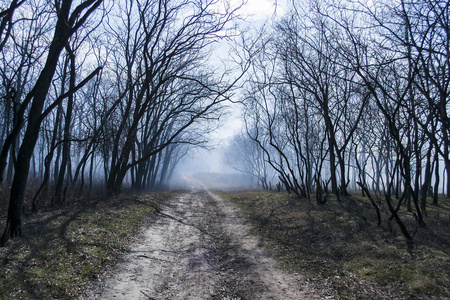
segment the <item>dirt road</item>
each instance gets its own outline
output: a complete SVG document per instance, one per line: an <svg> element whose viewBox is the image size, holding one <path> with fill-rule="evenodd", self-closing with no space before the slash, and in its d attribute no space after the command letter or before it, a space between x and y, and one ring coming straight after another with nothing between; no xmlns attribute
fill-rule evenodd
<svg viewBox="0 0 450 300"><path fill-rule="evenodd" d="M142 233L138 241L132 246L130 251L118 265L110 270L93 288L87 299L299 299L319 299L303 281L300 275L286 274L278 269L275 261L267 256L258 245L258 239L249 233L249 228L242 217L231 204L210 192L201 184L191 181L191 191L172 199L161 208L156 217Z"/></svg>

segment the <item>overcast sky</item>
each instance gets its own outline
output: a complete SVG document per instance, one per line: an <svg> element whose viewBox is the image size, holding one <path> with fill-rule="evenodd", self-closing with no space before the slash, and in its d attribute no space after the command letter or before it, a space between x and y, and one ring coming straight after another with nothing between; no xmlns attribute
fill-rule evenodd
<svg viewBox="0 0 450 300"><path fill-rule="evenodd" d="M255 20L263 20L272 17L276 12L276 15L283 15L284 11L282 8L282 0L248 0L246 5L242 9L241 13L245 16L249 16ZM232 0L232 2L240 3L240 0Z"/></svg>

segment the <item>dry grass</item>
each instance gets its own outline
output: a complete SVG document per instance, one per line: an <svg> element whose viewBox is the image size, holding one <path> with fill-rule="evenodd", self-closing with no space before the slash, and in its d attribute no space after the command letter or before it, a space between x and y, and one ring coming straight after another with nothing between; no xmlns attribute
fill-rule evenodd
<svg viewBox="0 0 450 300"><path fill-rule="evenodd" d="M255 233L261 236L262 246L266 247L270 253L279 259L285 269L292 272L302 272L320 288L331 289L337 299L446 299L450 298L450 199L440 199L440 206L428 206L427 228L417 228L412 213L401 213L408 228L414 235L414 244L412 249L400 234L394 223L388 226L388 215L382 202L380 205L383 212L383 224L381 228L376 226L376 214L367 199L357 196L345 198L340 204L334 199L321 206L307 200L283 193L249 191L247 192L223 192L221 195L234 201L248 216L253 226Z"/></svg>
<svg viewBox="0 0 450 300"><path fill-rule="evenodd" d="M133 236L144 221L148 219L159 203L171 195L167 193L154 193L143 196L124 196L82 205L70 205L63 208L44 211L32 215L26 221L26 236L21 238L12 240L6 247L0 249L0 294L3 299L73 299L79 297L85 290L89 283L111 265L128 246Z"/></svg>
<svg viewBox="0 0 450 300"><path fill-rule="evenodd" d="M376 226L375 213L367 199L356 196L344 199L340 204L334 199L321 206L307 200L283 193L249 191L245 192L222 192L222 196L231 199L247 214L255 233L261 236L261 245L277 258L285 269L291 272L301 272L320 289L331 291L336 299L450 299L450 199L440 199L440 206L428 206L427 228L418 228L411 213L401 213L410 232L415 234L413 250L409 247L393 222L390 231L387 223L388 215L384 206L380 203L383 214L383 224L381 228ZM133 235L161 202L172 195L167 193L156 193L143 196L124 196L109 200L42 211L28 218L25 225L27 236L13 240L5 247L0 249L0 294L3 299L72 299L81 296L91 280L95 278L116 261L132 240Z"/></svg>

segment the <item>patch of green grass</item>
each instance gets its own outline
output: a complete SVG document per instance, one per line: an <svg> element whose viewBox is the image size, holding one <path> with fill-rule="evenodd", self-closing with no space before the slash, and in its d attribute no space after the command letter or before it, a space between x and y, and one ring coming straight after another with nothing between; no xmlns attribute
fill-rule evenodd
<svg viewBox="0 0 450 300"><path fill-rule="evenodd" d="M272 255L278 259L282 268L290 272L304 274L307 281L315 283L321 288L328 288L337 299L400 299L413 297L420 298L450 298L450 254L448 246L450 242L450 199L439 199L439 206L427 205L428 215L425 219L427 227L419 228L416 223L413 214L402 208L401 216L410 233L414 235L414 248L410 249L394 223L388 226L388 214L383 202L379 203L382 214L382 227L376 227L376 215L368 199L359 196L343 198L341 204L333 197L324 205L318 205L314 202L283 193L255 191L245 192L223 192L220 196L232 200L247 216L251 223L253 233L261 237L261 244Z"/></svg>
<svg viewBox="0 0 450 300"><path fill-rule="evenodd" d="M75 207L38 213L32 216L25 223L27 236L12 240L6 247L0 248L0 294L3 299L73 299L79 297L85 290L88 284L102 273L107 266L114 264L119 255L127 248L141 224L150 217L160 203L173 195L168 193L155 193L142 196L123 196L103 201L87 207Z"/></svg>

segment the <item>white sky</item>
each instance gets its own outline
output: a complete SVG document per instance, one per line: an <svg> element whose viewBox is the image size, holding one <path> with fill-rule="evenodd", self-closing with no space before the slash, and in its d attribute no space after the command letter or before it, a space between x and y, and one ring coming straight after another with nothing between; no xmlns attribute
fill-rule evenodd
<svg viewBox="0 0 450 300"><path fill-rule="evenodd" d="M282 0L247 0L247 2L241 9L240 14L244 17L248 18L250 22L251 21L261 21L271 17L275 14L278 16L282 16L285 12L282 7L282 5L286 1ZM232 6L236 6L241 4L242 0L230 0Z"/></svg>
<svg viewBox="0 0 450 300"><path fill-rule="evenodd" d="M247 4L242 8L242 12L245 16L249 16L254 19L264 19L273 15L275 11L275 9L277 10L277 14L281 12L281 8L276 6L277 5L275 0L248 0ZM237 2L239 0L232 0Z"/></svg>

